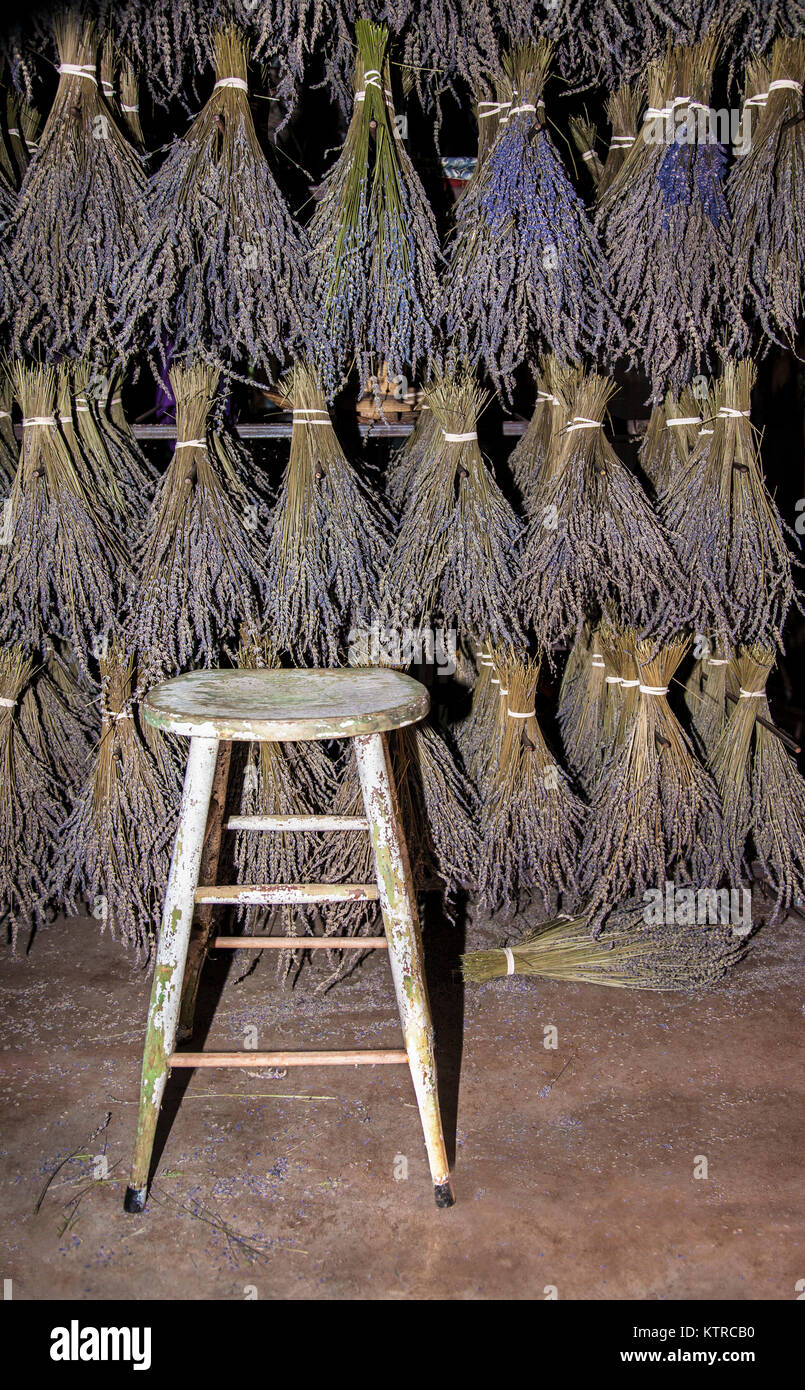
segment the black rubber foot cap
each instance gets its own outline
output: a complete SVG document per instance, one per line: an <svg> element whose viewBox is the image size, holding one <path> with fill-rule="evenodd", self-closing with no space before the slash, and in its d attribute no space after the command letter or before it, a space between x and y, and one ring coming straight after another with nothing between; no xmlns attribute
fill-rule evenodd
<svg viewBox="0 0 805 1390"><path fill-rule="evenodd" d="M450 1182L448 1179L443 1183L434 1185L434 1197L437 1208L444 1209L452 1207L455 1203L455 1199Z"/></svg>
<svg viewBox="0 0 805 1390"><path fill-rule="evenodd" d="M147 1188L135 1188L127 1186L124 1202L124 1211L129 1214L138 1214L143 1212L146 1204Z"/></svg>

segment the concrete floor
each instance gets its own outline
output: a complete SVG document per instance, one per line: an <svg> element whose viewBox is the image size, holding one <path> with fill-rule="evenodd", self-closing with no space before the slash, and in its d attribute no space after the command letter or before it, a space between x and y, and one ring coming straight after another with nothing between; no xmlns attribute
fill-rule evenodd
<svg viewBox="0 0 805 1390"><path fill-rule="evenodd" d="M658 995L512 978L463 992L454 974L461 933L443 924L427 934L446 1126L455 1143L453 1210L435 1210L408 1072L399 1068L174 1073L169 1096L187 1086L164 1141L146 1214L126 1217L121 1208L133 1135L148 981L120 945L98 935L97 923L78 919L41 932L28 956L0 959L2 1050L0 1054L0 1276L12 1279L14 1298L328 1298L793 1299L805 1271L802 1170L803 923L795 919L759 935L750 958L707 996ZM290 992L277 985L271 960L238 983L248 957L210 963L201 1002L203 1017L216 1010L205 1046L236 1048L253 1025L261 1046L399 1046L388 966L379 952L329 996L312 997L323 961ZM502 929L483 924L470 930L471 945L492 944ZM548 1025L559 1030L556 1050L542 1046Z"/></svg>

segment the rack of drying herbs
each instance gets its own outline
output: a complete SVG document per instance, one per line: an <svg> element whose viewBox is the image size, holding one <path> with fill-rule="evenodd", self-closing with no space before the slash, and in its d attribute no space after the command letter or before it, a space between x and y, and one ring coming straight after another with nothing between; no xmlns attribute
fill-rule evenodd
<svg viewBox="0 0 805 1390"><path fill-rule="evenodd" d="M456 0L378 4L203 0L68 1L52 18L40 11L0 36L0 752L5 811L0 839L0 916L13 940L27 940L57 914L86 911L137 952L149 954L157 928L181 781L181 751L142 722L139 703L151 683L199 665L387 664L415 671L433 690L429 721L391 737L393 764L426 924L446 930L476 904L499 919L501 948L464 957L468 981L518 972L633 987L697 988L713 982L745 949L740 928L723 914L731 892L762 881L770 921L805 898L805 790L794 741L778 727L774 678L798 613L797 457L779 460L772 481L759 423L757 384L802 347L805 295L805 13L799 5L674 4ZM355 813L357 771L332 748L238 749L228 787L234 814ZM263 878L364 876L365 842L346 831L321 844L291 833L257 849L234 836L223 849L244 873ZM294 936L376 930L366 907L241 923ZM446 154L478 157L453 201L439 163ZM659 923L647 907L671 885L680 906ZM307 960L298 945L280 958L281 976L294 981ZM334 954L321 989L342 977Z"/></svg>

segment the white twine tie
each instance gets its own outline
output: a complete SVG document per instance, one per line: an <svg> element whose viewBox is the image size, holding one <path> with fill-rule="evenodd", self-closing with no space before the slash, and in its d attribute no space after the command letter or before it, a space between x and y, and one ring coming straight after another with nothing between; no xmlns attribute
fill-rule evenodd
<svg viewBox="0 0 805 1390"><path fill-rule="evenodd" d="M178 441L176 442L175 449L177 451L184 448L198 448L207 449L207 443L205 439L190 439L192 440Z"/></svg>
<svg viewBox="0 0 805 1390"><path fill-rule="evenodd" d="M603 422L589 419L585 417L576 417L566 426L565 433L573 432L577 430L594 429L599 429L603 427Z"/></svg>
<svg viewBox="0 0 805 1390"><path fill-rule="evenodd" d="M659 696L668 694L668 687L652 686L639 684L640 693L642 694Z"/></svg>
<svg viewBox="0 0 805 1390"><path fill-rule="evenodd" d="M443 437L446 442L462 443L467 442L471 442L477 440L477 432L473 431L462 433L451 433L443 431Z"/></svg>
<svg viewBox="0 0 805 1390"><path fill-rule="evenodd" d="M515 974L515 959L512 949L508 947L503 948L507 963L507 976Z"/></svg>
<svg viewBox="0 0 805 1390"><path fill-rule="evenodd" d="M753 691L748 691L741 687L739 687L739 699L756 698L761 698L765 696L765 690Z"/></svg>
<svg viewBox="0 0 805 1390"><path fill-rule="evenodd" d="M58 70L59 75L65 75L81 77L91 81L97 86L97 79L92 65L80 65L68 63L59 65Z"/></svg>
<svg viewBox="0 0 805 1390"><path fill-rule="evenodd" d="M240 77L232 76L229 76L218 79L215 83L214 90L220 88L232 88L248 92L248 85L246 80Z"/></svg>
<svg viewBox="0 0 805 1390"><path fill-rule="evenodd" d="M666 420L666 428L681 426L701 425L702 420L699 415L694 417L672 417Z"/></svg>
<svg viewBox="0 0 805 1390"><path fill-rule="evenodd" d="M6 697L0 697L0 707L6 708L10 709L16 707L17 701Z"/></svg>

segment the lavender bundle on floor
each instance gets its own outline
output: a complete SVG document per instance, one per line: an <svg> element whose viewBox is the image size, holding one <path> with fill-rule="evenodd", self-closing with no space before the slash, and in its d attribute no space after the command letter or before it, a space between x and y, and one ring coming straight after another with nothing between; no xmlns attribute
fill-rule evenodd
<svg viewBox="0 0 805 1390"><path fill-rule="evenodd" d="M778 39L772 51L767 90L759 94L748 91L744 109L744 126L751 122L751 143L747 153L735 163L730 175L728 192L734 227L736 292L744 294L768 335L793 347L801 324L805 299L805 120L802 95L805 78L805 41L801 39ZM754 122L746 113L759 113Z"/></svg>
<svg viewBox="0 0 805 1390"><path fill-rule="evenodd" d="M212 428L209 418L219 378L214 368L198 363L191 367L173 366L169 381L176 404L177 437L172 461L159 483L136 557L136 578L130 598L129 639L137 657L141 686L196 663L217 667L224 646L245 626L249 634L255 630L265 562L259 535L258 514L262 498L234 442Z"/></svg>
<svg viewBox="0 0 805 1390"><path fill-rule="evenodd" d="M178 786L164 776L164 764L155 756L140 730L138 709L133 696L134 662L122 649L113 645L101 662L101 729L95 759L85 774L72 811L62 830L59 863L59 893L69 912L78 912L84 900L105 931L141 952L147 952L156 937L168 874L178 802Z"/></svg>
<svg viewBox="0 0 805 1390"><path fill-rule="evenodd" d="M597 222L606 248L621 315L627 325L631 350L650 381L655 401L669 388L680 389L693 375L712 369L724 340L739 342L745 332L733 291L731 268L732 237L725 188L727 153L724 143L730 133L717 127L716 114L707 107L719 47L713 35L694 47L675 49L649 72L649 107L639 136L600 204Z"/></svg>
<svg viewBox="0 0 805 1390"><path fill-rule="evenodd" d="M420 368L428 372L433 361L436 329L434 318L440 252L434 218L417 175L396 129L391 98L388 53L389 36L387 28L360 19L355 26L358 54L353 112L343 150L328 174L309 230L314 248L317 312L331 337L339 370L347 370L356 359L362 383L372 374L372 358L384 358L392 375Z"/></svg>
<svg viewBox="0 0 805 1390"><path fill-rule="evenodd" d="M5 631L40 650L51 633L68 639L84 671L103 634L116 628L122 586L127 570L126 558L112 525L109 499L102 478L93 477L80 450L71 451L65 428L57 417L57 374L53 368L11 363L10 374L23 417L21 451L6 510L7 543L0 548L0 623ZM69 400L69 377L63 367L58 375Z"/></svg>
<svg viewBox="0 0 805 1390"><path fill-rule="evenodd" d="M457 354L473 365L482 360L499 390L511 391L515 372L527 360L550 348L563 362L601 354L609 363L618 357L622 340L610 290L609 272L586 213L557 153L544 118L543 93L551 56L550 46L543 41L516 49L505 59L509 106L500 119L499 133L474 186L469 188L457 207L457 225L443 299L446 325Z"/></svg>
<svg viewBox="0 0 805 1390"><path fill-rule="evenodd" d="M519 634L516 600L517 547L522 526L483 461L477 438L477 422L487 396L464 368L454 376L438 376L427 391L427 401L439 426L430 455L425 455L408 491L398 534L393 544L381 590L381 612L388 627L446 624L468 630L476 640L511 640Z"/></svg>
<svg viewBox="0 0 805 1390"><path fill-rule="evenodd" d="M115 353L119 344L117 316L125 287L126 269L141 251L145 233L145 177L134 151L121 133L100 92L96 72L97 37L92 25L71 14L58 18L54 24L60 60L58 90L37 149L27 168L9 230L9 258L14 278L13 341L15 352L52 361L64 354Z"/></svg>
<svg viewBox="0 0 805 1390"><path fill-rule="evenodd" d="M522 610L544 650L578 633L589 614L605 612L647 634L669 634L685 623L689 607L688 582L674 555L667 534L638 481L620 460L604 435L605 408L615 389L609 379L595 375L579 378L571 375L566 406L568 419L554 476L542 497L541 504L526 534L521 561Z"/></svg>
<svg viewBox="0 0 805 1390"><path fill-rule="evenodd" d="M566 774L551 754L539 726L534 708L540 662L510 653L494 668L499 681L500 712L496 725L495 759L483 801L479 892L490 907L515 907L532 894L539 894L548 911L555 905L557 894L575 897L577 861L585 808L572 789Z"/></svg>
<svg viewBox="0 0 805 1390"><path fill-rule="evenodd" d="M247 43L237 30L231 27L214 34L216 83L205 107L184 135L175 139L148 192L148 238L128 267L127 295L122 315L132 350L142 337L148 350L161 358L168 342L174 357L203 358L222 368L243 372L252 365L272 380L278 369L300 352L325 365L327 349L310 294L308 271L310 251L306 235L289 214L257 138L247 98Z"/></svg>
<svg viewBox="0 0 805 1390"><path fill-rule="evenodd" d="M336 664L343 660L352 629L366 628L376 608L380 579L388 552L390 518L381 498L370 490L346 458L330 419L322 387L314 370L301 363L295 367L284 389L293 407L293 430L288 467L268 521L264 586L273 642L301 662Z"/></svg>
<svg viewBox="0 0 805 1390"><path fill-rule="evenodd" d="M758 642L771 647L781 645L781 630L794 594L792 558L785 540L782 520L765 484L759 450L759 438L750 420L751 391L757 375L753 362L747 359L725 362L723 379L714 383L710 423L701 430L698 444L686 466L676 473L658 506L683 571L693 577L691 619L697 632L726 641Z"/></svg>

